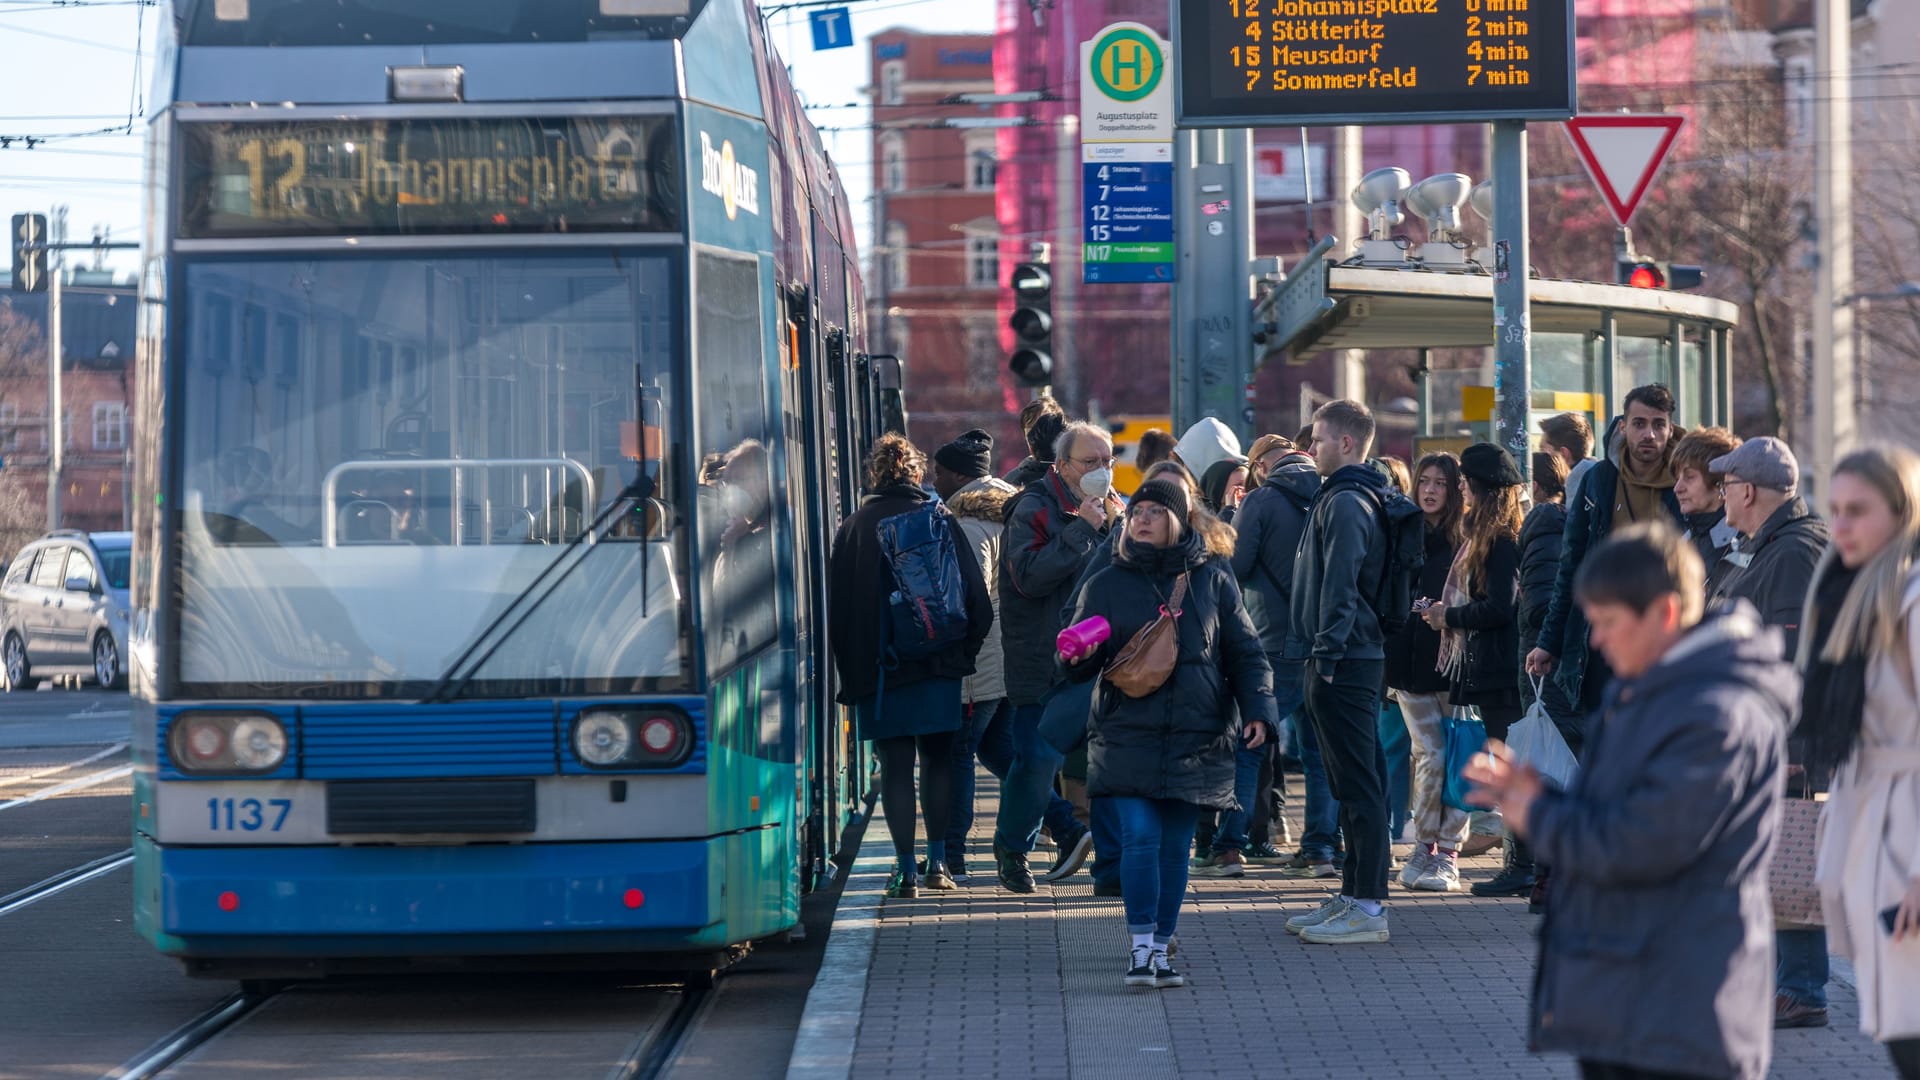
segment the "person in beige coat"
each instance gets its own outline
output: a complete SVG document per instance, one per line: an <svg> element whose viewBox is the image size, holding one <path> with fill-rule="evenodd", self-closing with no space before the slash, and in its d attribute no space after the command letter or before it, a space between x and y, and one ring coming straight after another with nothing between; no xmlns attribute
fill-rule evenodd
<svg viewBox="0 0 1920 1080"><path fill-rule="evenodd" d="M1920 691L1920 576L1914 559L1920 540L1920 457L1902 448L1876 445L1850 454L1838 462L1829 489L1832 548L1817 570L1808 598L1800 654L1807 685L1803 723L1794 731L1795 757L1818 783L1833 777L1817 853L1816 874L1831 949L1856 965L1862 1032L1885 1044L1901 1077L1920 1080ZM1891 931L1883 922L1883 912L1894 913Z"/></svg>

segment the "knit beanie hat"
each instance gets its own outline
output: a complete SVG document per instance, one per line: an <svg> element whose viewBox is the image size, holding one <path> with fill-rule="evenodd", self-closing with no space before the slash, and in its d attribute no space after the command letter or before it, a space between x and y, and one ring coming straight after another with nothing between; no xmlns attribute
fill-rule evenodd
<svg viewBox="0 0 1920 1080"><path fill-rule="evenodd" d="M1189 527L1190 505L1188 494L1184 486L1164 479L1155 478L1144 483L1132 494L1131 505L1137 505L1149 502L1158 504L1166 508L1180 525L1183 531Z"/></svg>
<svg viewBox="0 0 1920 1080"><path fill-rule="evenodd" d="M934 460L957 475L971 479L987 475L991 470L991 460L994 439L991 434L981 429L971 429L935 451Z"/></svg>

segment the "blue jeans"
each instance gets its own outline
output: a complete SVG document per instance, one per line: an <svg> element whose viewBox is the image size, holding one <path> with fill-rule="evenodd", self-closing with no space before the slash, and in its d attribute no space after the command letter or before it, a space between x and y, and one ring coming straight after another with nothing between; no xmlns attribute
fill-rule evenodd
<svg viewBox="0 0 1920 1080"><path fill-rule="evenodd" d="M1118 883L1121 879L1120 871L1122 842L1119 810L1112 797L1097 796L1089 799L1090 826L1094 837L1094 855L1088 872L1096 886Z"/></svg>
<svg viewBox="0 0 1920 1080"><path fill-rule="evenodd" d="M1015 854L1027 854L1035 847L1042 821L1062 846L1082 831L1070 803L1053 791L1052 783L1065 758L1039 735L1039 724L1044 711L1043 703L1015 707L1011 724L1013 754L1011 764L1003 781L1002 799L993 842L999 850Z"/></svg>
<svg viewBox="0 0 1920 1080"><path fill-rule="evenodd" d="M1826 934L1823 927L1807 929L1776 930L1777 967L1776 978L1778 990L1802 1005L1818 1008L1827 1008L1827 984L1829 977L1829 961Z"/></svg>
<svg viewBox="0 0 1920 1080"><path fill-rule="evenodd" d="M1217 853L1228 850L1243 851L1248 845L1250 828L1259 793L1259 774L1263 761L1271 749L1264 745L1257 749L1248 749L1243 740L1236 750L1235 795L1241 809L1221 812L1217 829L1212 841L1212 850ZM1300 664L1286 664L1269 657L1273 670L1273 682L1279 717L1284 721L1299 709L1304 699L1303 671Z"/></svg>
<svg viewBox="0 0 1920 1080"><path fill-rule="evenodd" d="M1309 859L1318 862L1331 860L1338 844L1338 806L1332 797L1323 759L1315 732L1303 711L1298 711L1291 719L1290 726L1297 739L1305 789L1304 828L1299 850Z"/></svg>
<svg viewBox="0 0 1920 1080"><path fill-rule="evenodd" d="M1404 718L1397 703L1385 700L1382 707L1378 728L1387 770L1384 778L1389 808L1389 836L1400 837L1411 815L1408 805L1411 786L1411 737Z"/></svg>
<svg viewBox="0 0 1920 1080"><path fill-rule="evenodd" d="M946 850L950 861L962 855L966 839L974 824L977 773L975 765L976 757L997 777L1003 778L1011 755L1010 744L1004 755L990 750L984 742L997 721L1000 728L1000 738L1005 741L1006 717L1012 710L1007 698L962 704L963 722L954 741L954 806L946 839ZM999 760L999 769L989 758L990 754Z"/></svg>
<svg viewBox="0 0 1920 1080"><path fill-rule="evenodd" d="M1127 796L1106 799L1116 806L1121 830L1122 857L1120 871L1123 904L1130 933L1153 933L1155 941L1163 944L1173 937L1188 880L1188 857L1201 808L1184 802Z"/></svg>

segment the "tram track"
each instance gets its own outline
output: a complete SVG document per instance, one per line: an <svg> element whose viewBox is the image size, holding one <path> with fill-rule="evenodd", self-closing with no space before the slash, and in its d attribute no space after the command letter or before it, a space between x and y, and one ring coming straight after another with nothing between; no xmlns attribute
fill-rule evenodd
<svg viewBox="0 0 1920 1080"><path fill-rule="evenodd" d="M145 1080L158 1076L169 1067L236 1024L268 999L271 995L252 995L237 991L167 1034L139 1054L105 1075L102 1080Z"/></svg>
<svg viewBox="0 0 1920 1080"><path fill-rule="evenodd" d="M0 897L0 918L43 900L121 869L133 862L133 850L128 849L87 862Z"/></svg>
<svg viewBox="0 0 1920 1080"><path fill-rule="evenodd" d="M606 1074L606 1080L656 1080L666 1074L690 1035L713 1007L719 995L719 987L706 988L690 983L682 990L682 997L662 1022L637 1038L624 1059Z"/></svg>

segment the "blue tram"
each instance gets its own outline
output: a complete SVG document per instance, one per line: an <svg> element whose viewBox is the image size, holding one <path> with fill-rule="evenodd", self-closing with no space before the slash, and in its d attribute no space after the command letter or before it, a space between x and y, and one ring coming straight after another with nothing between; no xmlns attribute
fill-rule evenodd
<svg viewBox="0 0 1920 1080"><path fill-rule="evenodd" d="M849 211L836 175L746 0L174 0L149 137L139 373L133 636L137 928L196 974L252 977L533 956L626 963L662 955L708 971L741 945L789 928L842 827L867 796L868 764L833 699L824 623L826 540L857 498L859 463L874 438L905 425L897 358L869 356Z"/></svg>

